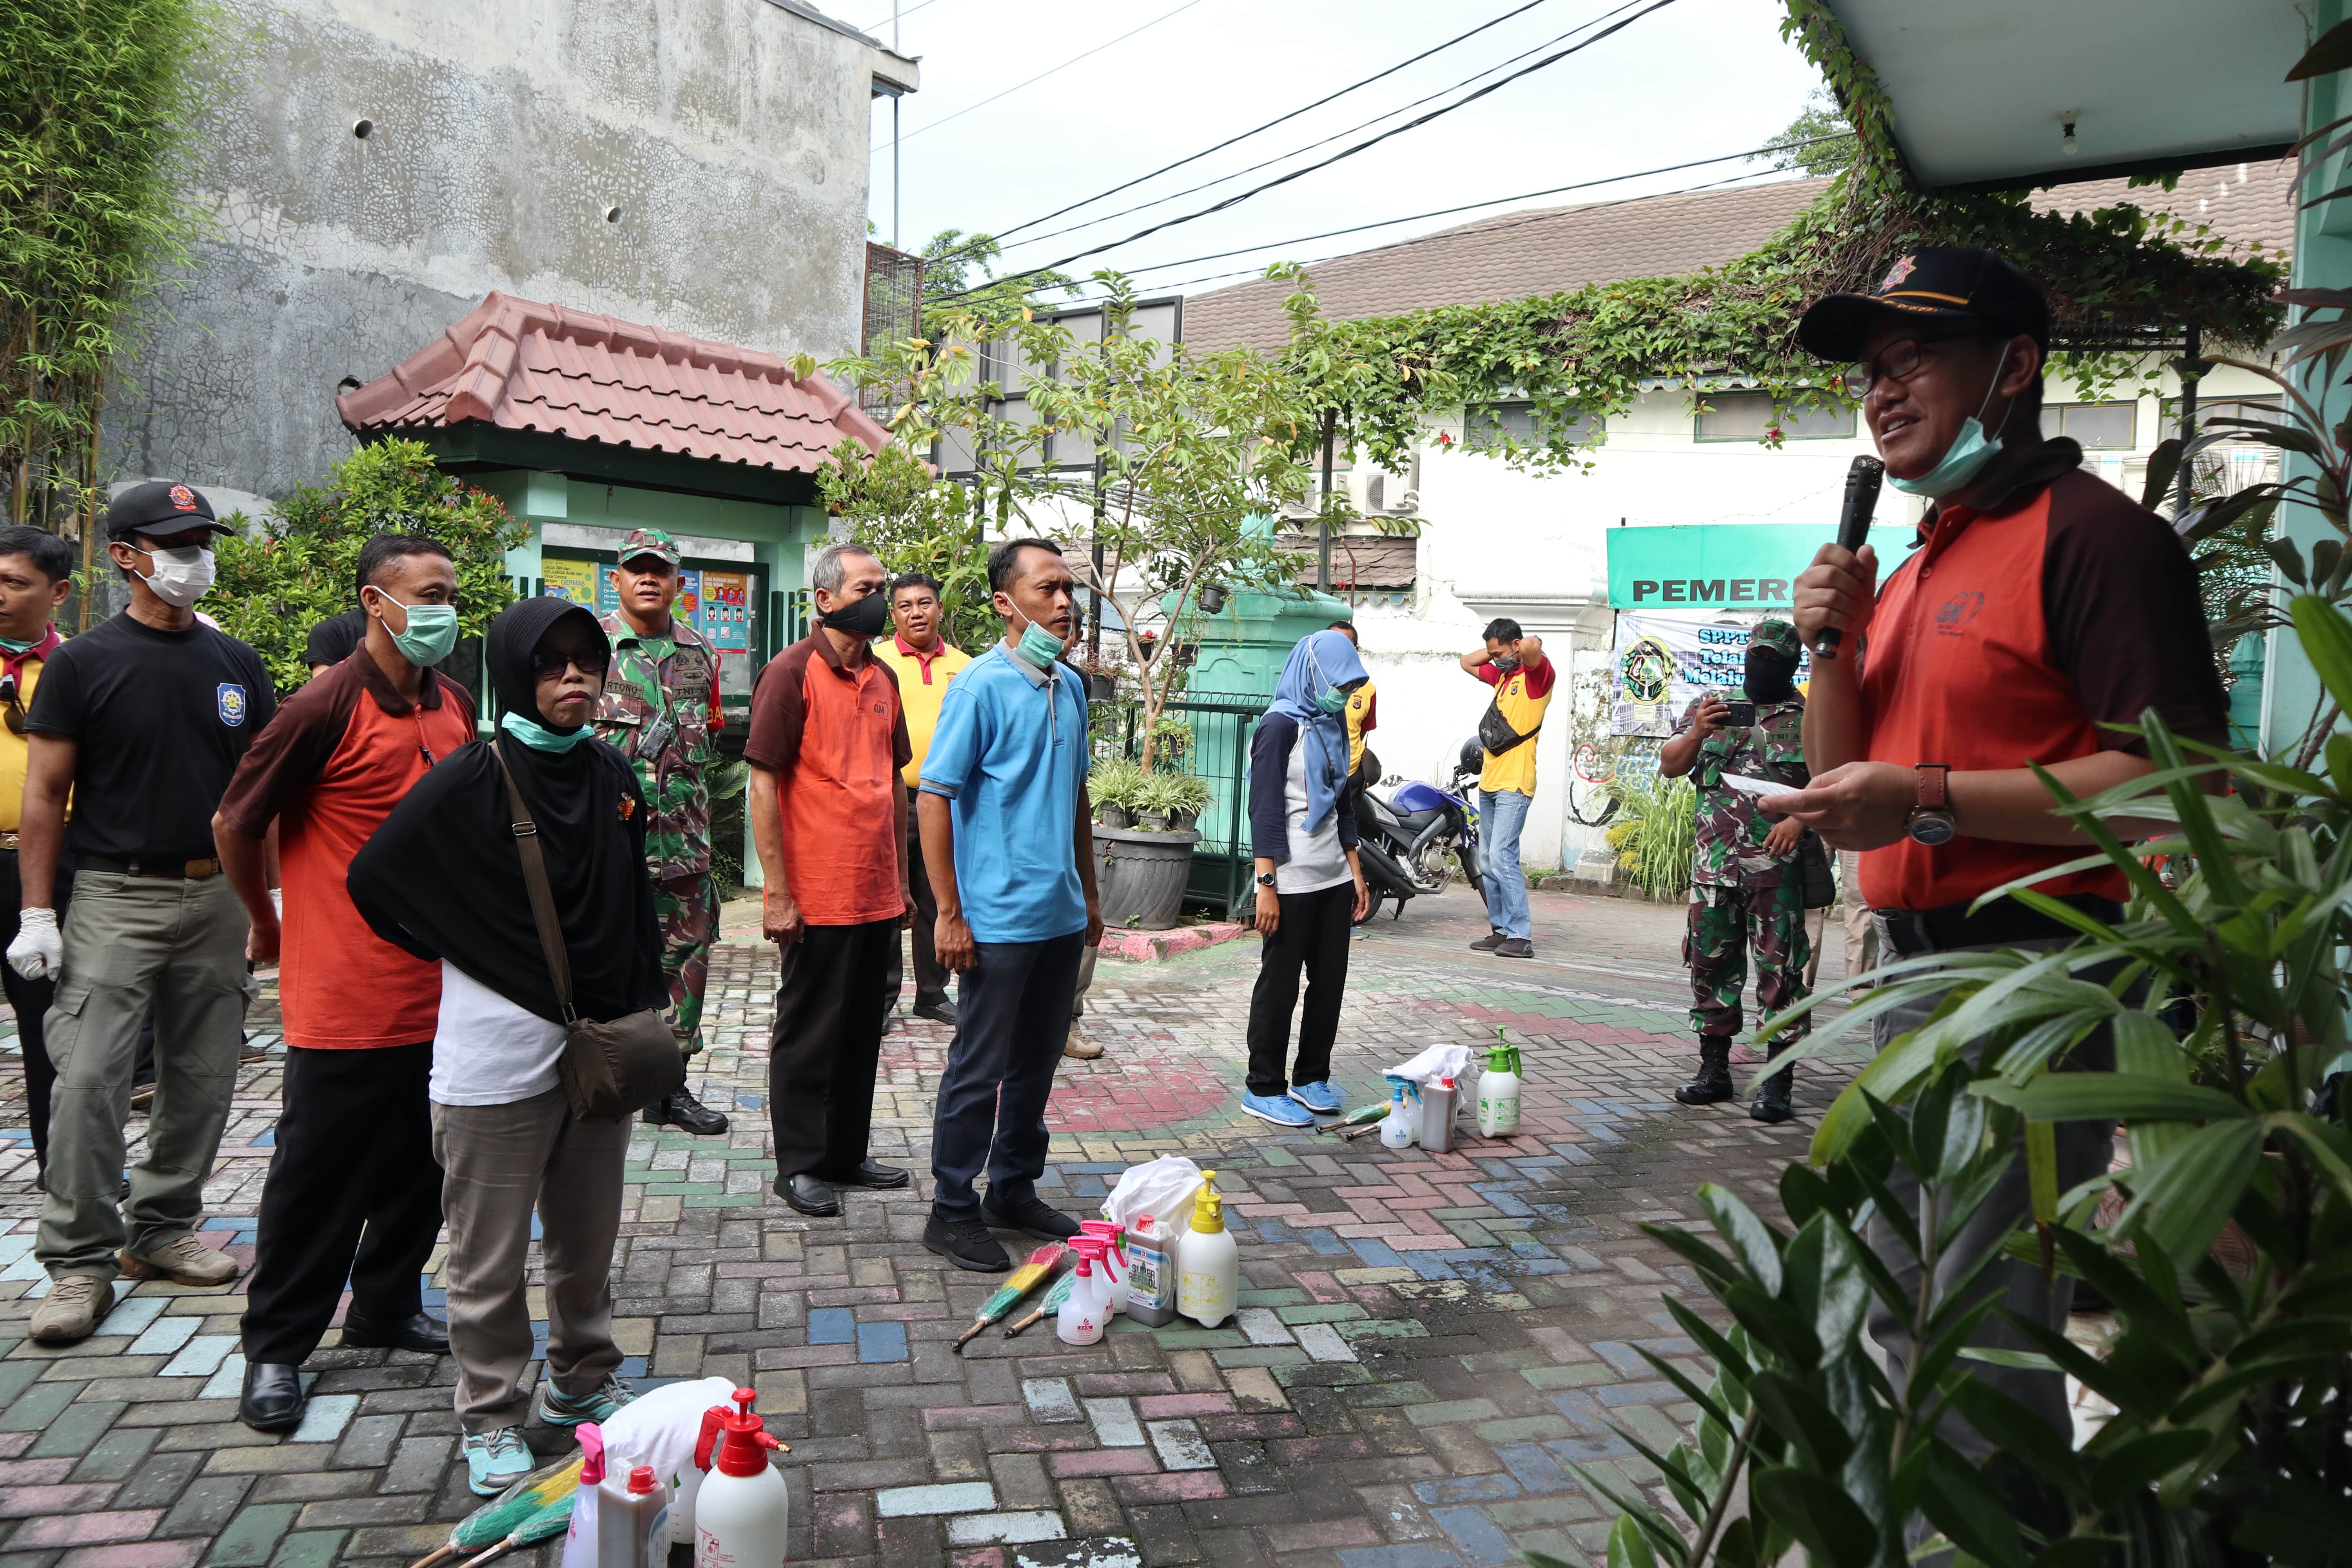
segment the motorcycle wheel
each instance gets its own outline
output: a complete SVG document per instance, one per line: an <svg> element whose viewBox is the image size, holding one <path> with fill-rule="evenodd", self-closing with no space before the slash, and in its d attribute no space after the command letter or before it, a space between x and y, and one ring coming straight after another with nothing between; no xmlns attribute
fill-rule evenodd
<svg viewBox="0 0 2352 1568"><path fill-rule="evenodd" d="M1465 876L1471 889L1483 892L1483 879L1479 868L1475 847L1465 843L1458 848L1458 858Z"/></svg>
<svg viewBox="0 0 2352 1568"><path fill-rule="evenodd" d="M1359 926L1369 924L1378 917L1383 900L1391 896L1384 891L1376 889L1371 890L1365 913L1360 917L1352 921L1352 924Z"/></svg>

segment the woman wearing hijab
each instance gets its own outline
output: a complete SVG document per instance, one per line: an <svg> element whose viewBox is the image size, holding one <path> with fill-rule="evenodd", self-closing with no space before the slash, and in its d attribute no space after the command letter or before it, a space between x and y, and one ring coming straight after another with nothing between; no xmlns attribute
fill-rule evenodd
<svg viewBox="0 0 2352 1568"><path fill-rule="evenodd" d="M1367 911L1370 897L1359 865L1345 712L1349 694L1369 679L1350 637L1327 629L1299 641L1286 661L1272 705L1255 727L1250 764L1249 808L1257 883L1255 925L1262 934L1262 967L1253 993L1247 1033L1249 1063L1244 1110L1279 1127L1309 1127L1315 1113L1337 1114L1344 1101L1328 1081L1354 921ZM1297 1004L1302 967L1308 983L1295 1067L1286 1079L1293 1007Z"/></svg>
<svg viewBox="0 0 2352 1568"><path fill-rule="evenodd" d="M533 1352L525 1263L534 1207L541 1222L550 1329L537 1414L557 1426L606 1419L633 1394L616 1373L623 1357L612 1336L611 1265L619 1225L628 1124L575 1121L557 1073L566 1031L530 904L501 759L511 771L536 828L570 960L576 1015L603 1021L666 1004L660 942L644 853L647 811L628 761L586 730L610 660L608 640L586 609L544 596L513 605L488 626L484 655L503 714L494 740L467 744L432 768L351 862L347 885L356 906L379 935L442 965L442 995L428 1088L449 1239L446 1274L450 1345L460 1369L456 1401L472 1489L491 1496L534 1467L519 1431L530 1406L520 1383Z"/></svg>

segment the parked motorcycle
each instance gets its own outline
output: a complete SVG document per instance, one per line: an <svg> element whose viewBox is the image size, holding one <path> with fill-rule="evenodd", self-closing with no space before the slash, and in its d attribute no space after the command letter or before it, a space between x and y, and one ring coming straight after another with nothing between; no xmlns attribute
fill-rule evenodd
<svg viewBox="0 0 2352 1568"><path fill-rule="evenodd" d="M1478 812L1465 779L1475 782L1483 757L1475 740L1465 746L1447 791L1419 781L1406 782L1383 797L1367 788L1358 795L1359 857L1370 897L1364 920L1376 916L1383 900L1394 900L1392 918L1399 917L1407 900L1443 891L1456 864L1474 890L1483 892L1478 857ZM1377 760L1367 754L1368 772L1377 773Z"/></svg>

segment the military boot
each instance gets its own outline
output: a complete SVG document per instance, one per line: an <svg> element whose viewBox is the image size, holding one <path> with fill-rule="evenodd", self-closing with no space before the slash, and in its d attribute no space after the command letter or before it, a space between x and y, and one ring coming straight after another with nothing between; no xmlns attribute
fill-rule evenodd
<svg viewBox="0 0 2352 1568"><path fill-rule="evenodd" d="M1692 1081L1675 1091L1675 1100L1687 1105L1704 1105L1732 1100L1735 1096L1728 1061L1731 1044L1730 1040L1701 1036L1698 1039L1700 1057L1700 1070Z"/></svg>
<svg viewBox="0 0 2352 1568"><path fill-rule="evenodd" d="M1765 1077L1759 1085L1748 1110L1751 1119L1767 1123L1780 1123L1790 1120L1793 1113L1790 1096L1792 1085L1793 1068L1784 1068Z"/></svg>

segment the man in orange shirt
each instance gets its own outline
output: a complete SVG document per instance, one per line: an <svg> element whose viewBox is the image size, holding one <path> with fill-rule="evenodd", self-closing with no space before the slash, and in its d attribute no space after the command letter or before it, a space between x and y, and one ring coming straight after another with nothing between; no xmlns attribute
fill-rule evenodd
<svg viewBox="0 0 2352 1568"><path fill-rule="evenodd" d="M257 964L278 963L287 1057L275 1152L260 1201L256 1256L242 1326L245 1372L239 1417L259 1431L281 1431L299 1424L305 1405L298 1370L325 1332L348 1276L353 1291L341 1343L446 1352L446 1330L423 1310L420 1276L441 1224L442 1173L434 1154L426 1089L440 1000L440 968L378 938L353 907L344 884L350 859L430 766L475 738L475 713L465 688L431 668L455 647L457 579L447 549L431 539L379 533L362 548L356 577L368 627L358 650L292 695L241 760L212 823L223 868L252 921L248 954ZM267 885L264 839L277 823L285 910L281 922Z"/></svg>
<svg viewBox="0 0 2352 1568"><path fill-rule="evenodd" d="M908 1185L909 1173L867 1158L872 1102L887 1014L884 980L908 914L906 797L898 774L913 755L896 677L869 649L887 617L887 574L875 556L846 542L819 552L809 571L817 626L768 664L755 684L745 757L751 769L747 814L764 879L762 933L782 947L779 990L770 1052L769 1100L778 1171L776 1191L800 1214L838 1215L837 1185L893 1189Z"/></svg>

